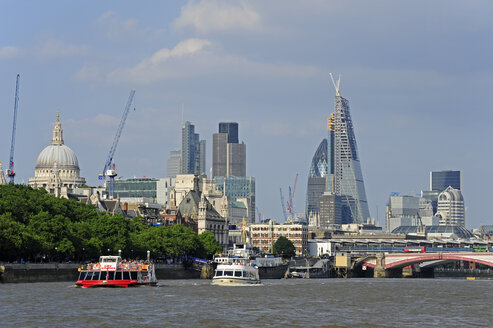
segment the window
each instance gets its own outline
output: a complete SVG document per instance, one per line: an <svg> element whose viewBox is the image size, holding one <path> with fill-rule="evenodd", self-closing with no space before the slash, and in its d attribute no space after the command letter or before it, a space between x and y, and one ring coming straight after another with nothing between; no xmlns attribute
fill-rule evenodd
<svg viewBox="0 0 493 328"><path fill-rule="evenodd" d="M115 271L108 271L108 278L106 279L111 280L115 280Z"/></svg>
<svg viewBox="0 0 493 328"><path fill-rule="evenodd" d="M99 271L97 272L93 272L92 280L100 280L99 277L100 273Z"/></svg>
<svg viewBox="0 0 493 328"><path fill-rule="evenodd" d="M240 271L234 271L234 276L237 277L241 277L242 276L242 272Z"/></svg>
<svg viewBox="0 0 493 328"><path fill-rule="evenodd" d="M233 276L233 271L224 271L224 276Z"/></svg>
<svg viewBox="0 0 493 328"><path fill-rule="evenodd" d="M80 274L78 280L85 280L86 276L87 276L88 272L82 272L84 271L80 272Z"/></svg>
<svg viewBox="0 0 493 328"><path fill-rule="evenodd" d="M126 271L124 271L123 274L123 280L130 280L130 272Z"/></svg>
<svg viewBox="0 0 493 328"><path fill-rule="evenodd" d="M131 274L131 279L133 280L137 280L137 272L136 271L132 271Z"/></svg>
<svg viewBox="0 0 493 328"><path fill-rule="evenodd" d="M216 276L223 276L223 271L221 270L222 271L216 270Z"/></svg>
<svg viewBox="0 0 493 328"><path fill-rule="evenodd" d="M122 273L121 271L117 271L116 273L115 280L122 280Z"/></svg>

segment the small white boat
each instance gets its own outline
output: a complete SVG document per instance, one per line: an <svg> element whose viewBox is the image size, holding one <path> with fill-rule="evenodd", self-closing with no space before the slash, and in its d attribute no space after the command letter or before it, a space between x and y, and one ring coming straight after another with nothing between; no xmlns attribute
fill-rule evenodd
<svg viewBox="0 0 493 328"><path fill-rule="evenodd" d="M218 264L216 269L215 274L212 280L212 285L216 285L227 286L235 285L239 286L260 284L261 282L259 276L258 267L251 264L249 260L237 258L227 263Z"/></svg>

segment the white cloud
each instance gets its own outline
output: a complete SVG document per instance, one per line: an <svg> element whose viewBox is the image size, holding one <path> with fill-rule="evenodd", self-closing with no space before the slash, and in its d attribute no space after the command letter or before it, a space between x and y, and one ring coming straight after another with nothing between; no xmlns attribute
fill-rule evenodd
<svg viewBox="0 0 493 328"><path fill-rule="evenodd" d="M204 76L234 76L273 77L304 78L326 74L316 67L295 65L288 63L265 63L252 61L239 55L223 53L208 40L200 39L187 39L179 43L172 49L164 48L138 63L134 67L117 69L107 74L107 81L113 83L123 83L128 82L146 84L162 80L177 79ZM82 72L79 77L83 76Z"/></svg>
<svg viewBox="0 0 493 328"><path fill-rule="evenodd" d="M139 20L132 18L124 19L119 16L119 14L113 11L108 11L100 17L97 21L99 25L103 30L106 38L112 41L125 41L130 39L128 38L144 38L155 38L161 36L164 30L152 30L139 27Z"/></svg>
<svg viewBox="0 0 493 328"><path fill-rule="evenodd" d="M34 50L34 55L35 55L43 59L50 59L62 57L78 56L82 56L88 54L88 50L87 46L83 45L67 44L59 40L55 39L46 40Z"/></svg>
<svg viewBox="0 0 493 328"><path fill-rule="evenodd" d="M211 44L208 40L196 39L187 39L179 43L172 49L163 48L155 53L150 57L145 59L132 68L125 68L116 70L108 74L108 80L111 82L115 82L130 81L140 83L149 83L153 81L165 79L176 75L177 73L175 65L170 65L175 67L170 67L166 64L173 60L178 61L182 60L184 58L196 55L204 51L204 49Z"/></svg>
<svg viewBox="0 0 493 328"><path fill-rule="evenodd" d="M5 46L0 48L0 59L9 59L14 58L20 55L21 54L21 50L19 48L12 46Z"/></svg>
<svg viewBox="0 0 493 328"><path fill-rule="evenodd" d="M173 26L178 29L191 29L197 33L204 34L216 31L220 31L225 32L233 30L254 30L259 28L260 16L255 10L242 1L238 3L225 2L213 1L190 2L182 8L181 15L173 22Z"/></svg>
<svg viewBox="0 0 493 328"><path fill-rule="evenodd" d="M100 80L101 78L101 74L98 68L91 66L85 65L74 75L74 79L79 80Z"/></svg>

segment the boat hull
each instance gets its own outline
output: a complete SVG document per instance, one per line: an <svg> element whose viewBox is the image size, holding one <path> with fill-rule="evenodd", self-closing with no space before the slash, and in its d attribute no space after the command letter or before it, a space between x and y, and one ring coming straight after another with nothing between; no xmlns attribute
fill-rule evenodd
<svg viewBox="0 0 493 328"><path fill-rule="evenodd" d="M116 281L98 280L77 280L75 287L88 288L104 287L109 288L126 288L130 287L149 286L156 286L158 281L150 282L138 282L138 280L120 280Z"/></svg>
<svg viewBox="0 0 493 328"><path fill-rule="evenodd" d="M233 277L224 277L220 278L213 278L212 283L212 285L223 286L240 286L257 285L261 283L260 280L255 280L241 279Z"/></svg>

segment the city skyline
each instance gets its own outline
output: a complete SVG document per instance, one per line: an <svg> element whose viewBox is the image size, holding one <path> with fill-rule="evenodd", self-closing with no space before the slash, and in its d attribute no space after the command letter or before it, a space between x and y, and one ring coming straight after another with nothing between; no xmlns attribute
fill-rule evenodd
<svg viewBox="0 0 493 328"><path fill-rule="evenodd" d="M256 177L256 205L265 217L282 219L279 189L287 190L299 172L294 206L302 212L306 192L307 168L320 140L327 137L326 123L333 106L334 91L330 84L329 72L342 75L342 94L349 96L370 213L384 226L384 205L393 191L414 195L429 188L429 171L458 170L462 172L461 190L466 200L466 226L470 228L493 222L488 216L486 186L493 182L490 170L493 160L489 145L490 95L488 91L493 79L489 61L493 48L488 42L493 26L489 17L493 4L477 1L472 4L454 1L399 3L384 1L374 4L358 1L313 1L300 3L277 1L201 1L160 3L135 11L135 2L103 3L7 3L0 14L3 24L10 32L0 35L0 105L3 114L0 123L0 160L5 170L8 166L16 74L20 74L20 94L14 163L17 183L26 183L33 176L37 156L50 141L53 116L60 109L65 141L77 154L82 175L90 185L96 185L117 127L129 90L136 88L135 99L115 156L119 177L147 176L164 177L169 153L181 147L181 122L191 121L207 144L206 174L210 173L212 137L219 122L239 122L242 138L248 146L247 176Z"/></svg>

